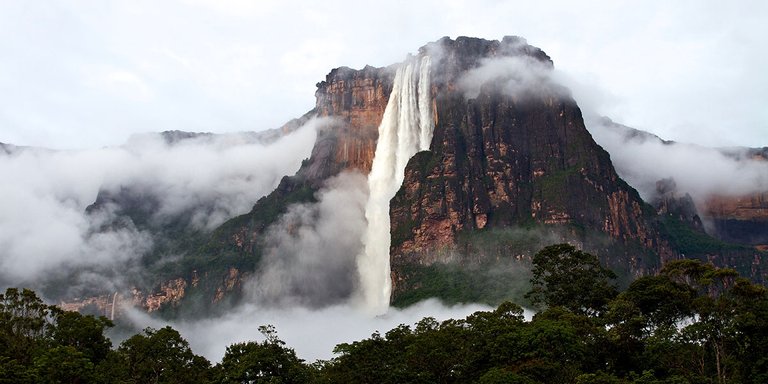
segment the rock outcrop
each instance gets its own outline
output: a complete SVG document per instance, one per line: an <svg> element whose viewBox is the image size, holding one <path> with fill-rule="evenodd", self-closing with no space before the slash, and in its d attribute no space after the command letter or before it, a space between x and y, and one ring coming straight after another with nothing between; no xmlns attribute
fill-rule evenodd
<svg viewBox="0 0 768 384"><path fill-rule="evenodd" d="M184 297L188 284L184 278L176 278L160 284L158 289L148 294L146 294L137 289L133 289L133 298L132 302L133 306L141 308L149 312L153 312L158 310L165 306L178 306L181 301Z"/></svg>
<svg viewBox="0 0 768 384"><path fill-rule="evenodd" d="M394 68L376 68L367 66L361 70L355 70L345 67L335 68L326 76L326 80L317 84L316 99L316 114L321 117L332 117L336 121L328 129L320 131L306 174L310 179L324 179L345 170L355 170L367 175L370 171L378 135L378 127L387 104L392 87Z"/></svg>
<svg viewBox="0 0 768 384"><path fill-rule="evenodd" d="M658 215L664 217L671 217L686 224L691 228L701 233L705 233L704 226L699 215L693 198L687 193L680 195L675 180L670 178L666 178L658 181L656 184L656 195L650 203L655 207Z"/></svg>
<svg viewBox="0 0 768 384"><path fill-rule="evenodd" d="M768 192L738 196L710 196L704 203L705 209L703 213L706 219L710 220L713 227L712 232L717 236L725 241L736 243L755 245L763 248L768 247Z"/></svg>

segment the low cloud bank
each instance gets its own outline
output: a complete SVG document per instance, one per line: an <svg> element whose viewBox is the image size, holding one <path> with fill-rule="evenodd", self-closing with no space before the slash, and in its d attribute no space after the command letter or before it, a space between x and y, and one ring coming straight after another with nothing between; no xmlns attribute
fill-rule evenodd
<svg viewBox="0 0 768 384"><path fill-rule="evenodd" d="M267 324L275 325L279 337L290 347L295 349L299 357L309 362L320 359L325 360L333 357L332 349L339 343L347 343L366 338L376 331L384 333L401 324L412 325L427 316L433 317L439 321L452 318L459 319L477 311L491 310L491 307L477 304L446 306L436 300L431 299L404 309L391 308L385 315L371 317L353 306L342 304L315 310L296 306L282 309L276 308L266 308L251 304L244 305L220 317L202 320L167 322L150 317L146 314L135 310L129 312L130 319L139 328L148 326L158 328L169 325L178 330L189 342L194 352L204 356L213 362L221 361L227 346L239 342L264 340L257 327ZM532 314L526 310L526 317L530 319Z"/></svg>
<svg viewBox="0 0 768 384"><path fill-rule="evenodd" d="M751 158L746 148L732 148L727 150L704 147L690 144L665 142L655 136L636 131L603 118L588 116L585 121L596 142L609 152L614 165L621 176L641 193L642 197L647 200L656 195L656 182L665 178L674 178L679 193L688 193L699 202L713 194L736 196L768 190L768 162Z"/></svg>
<svg viewBox="0 0 768 384"><path fill-rule="evenodd" d="M301 128L268 144L263 143L252 133L196 136L172 141L160 134L139 135L122 147L75 151L54 151L31 148L13 148L9 153L0 153L0 174L5 178L0 193L0 286L24 285L38 288L56 278L77 270L82 284L112 289L141 256L153 248L152 234L129 224L104 231L102 226L115 218L115 206L109 204L89 214L85 209L94 202L100 192L116 192L126 187L142 199L150 197L158 203L151 219L161 221L184 212L189 213L189 227L205 231L210 230L228 218L248 211L257 199L275 188L282 176L294 173L304 158L308 157L315 140L316 128L328 122L324 119L312 119Z"/></svg>
<svg viewBox="0 0 768 384"><path fill-rule="evenodd" d="M565 87L558 85L555 74L551 65L529 56L514 56L510 57L500 57L483 59L478 67L468 70L458 81L459 88L463 90L465 97L469 99L476 98L484 88L494 87L507 95L518 99L552 94L564 96L569 96L570 92Z"/></svg>

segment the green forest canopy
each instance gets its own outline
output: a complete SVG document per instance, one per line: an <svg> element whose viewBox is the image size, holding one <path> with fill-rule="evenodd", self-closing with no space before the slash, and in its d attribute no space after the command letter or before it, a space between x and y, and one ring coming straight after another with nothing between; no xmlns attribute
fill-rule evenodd
<svg viewBox="0 0 768 384"><path fill-rule="evenodd" d="M0 296L0 383L719 383L768 383L768 291L728 270L691 260L670 261L657 275L638 278L625 290L619 293L612 282L614 274L599 265L595 257L564 243L542 249L533 259L532 289L527 296L540 310L529 322L523 318L521 307L507 301L494 310L442 322L426 317L413 326L401 325L382 334L375 333L366 339L336 346L334 359L309 364L298 358L293 350L279 339L273 326L260 327L265 340L229 345L221 363L214 365L191 350L188 343L173 328L145 329L114 348L104 332L113 325L109 319L65 311L45 304L32 290L11 288Z"/></svg>

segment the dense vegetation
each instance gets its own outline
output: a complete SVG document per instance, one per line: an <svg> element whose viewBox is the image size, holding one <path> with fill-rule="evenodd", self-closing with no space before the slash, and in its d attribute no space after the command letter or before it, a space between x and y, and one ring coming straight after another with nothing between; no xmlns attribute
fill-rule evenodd
<svg viewBox="0 0 768 384"><path fill-rule="evenodd" d="M527 296L540 310L529 322L524 319L522 308L507 301L490 312L477 312L464 319L439 322L427 317L413 326L403 325L363 340L337 346L334 360L306 364L278 338L273 327L261 327L266 340L230 345L221 363L214 366L191 351L187 342L173 328L148 329L126 340L114 350L103 332L113 324L107 319L62 311L42 303L32 290L8 289L0 298L0 383L306 383L729 383L768 383L768 291L728 270L691 260L670 261L657 276L640 277L621 293L613 286L614 273L602 267L592 255L565 244L546 247L533 257L532 289Z"/></svg>

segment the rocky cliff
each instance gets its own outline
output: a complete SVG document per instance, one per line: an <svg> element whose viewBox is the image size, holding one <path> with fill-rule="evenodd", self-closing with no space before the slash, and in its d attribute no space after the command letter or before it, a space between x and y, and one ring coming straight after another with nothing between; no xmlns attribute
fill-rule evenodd
<svg viewBox="0 0 768 384"><path fill-rule="evenodd" d="M749 244L768 251L768 189L756 192L741 194L736 193L728 194L715 194L707 196L702 205L703 217L711 222L711 234L725 241L743 244ZM768 147L762 148L734 148L720 150L725 154L743 163L757 163L766 165L766 177L768 177Z"/></svg>
<svg viewBox="0 0 768 384"><path fill-rule="evenodd" d="M578 106L565 90L547 80L546 73L553 66L548 56L519 38L507 37L501 41L461 38L456 40L444 39L422 49L422 53L440 52L440 60L436 66L435 103L435 132L430 152L420 153L409 163L402 188L391 204L393 242L391 251L394 280L404 287L394 289L397 294L412 287L403 274L414 264L425 265L457 258L473 258L471 247L449 252L437 252L457 246L457 238L482 231L531 226L559 227L565 230L564 240L587 242L586 232L604 234L611 241L646 249L666 259L675 256L652 223L653 214L635 191L618 177L606 152L596 144L586 129ZM484 83L474 85L480 91L470 97L462 86L467 73L510 59L526 59L527 66L520 71L544 71L533 85L515 81L510 83L505 76L530 76L524 73L510 73L484 79ZM642 260L639 254L624 253L608 255L603 252L602 257L610 264L627 269L634 275L651 272L659 266L659 261Z"/></svg>
<svg viewBox="0 0 768 384"><path fill-rule="evenodd" d="M321 117L331 117L335 120L327 130L321 130L310 160L310 164L305 174L312 179L323 179L336 174L343 170L355 170L365 174L370 171L378 135L378 128L390 95L394 73L393 68L376 68L367 66L361 70L355 70L345 67L336 68L327 75L326 80L317 84L316 99L316 114Z"/></svg>
<svg viewBox="0 0 768 384"><path fill-rule="evenodd" d="M768 192L737 196L711 196L705 201L704 216L712 222L713 232L720 238L729 242L755 245L764 249L768 248Z"/></svg>
<svg viewBox="0 0 768 384"><path fill-rule="evenodd" d="M658 184L659 199L652 207L616 173L609 154L595 142L587 130L578 104L563 87L550 80L553 63L543 51L514 36L497 41L461 37L456 39L444 38L421 48L413 61L430 55L432 66L428 104L435 130L429 150L417 153L406 166L403 184L390 203L391 263L394 301L402 305L430 295L457 301L499 301L522 292L530 257L541 247L557 242L570 242L599 255L602 261L626 278L655 272L666 260L683 257L696 257L739 268L760 282L763 276L763 255L752 248L728 245L707 236L690 197L676 191L672 180ZM179 262L161 269L162 281L144 288L137 296L144 308L182 307L192 300L205 307L238 299L249 275L252 279L263 266L269 231L295 204L314 203L327 180L345 170L369 174L377 146L378 130L392 92L396 66L355 70L344 67L334 69L316 87L317 106L293 125L315 116L324 118L311 154L294 176L284 177L275 191L257 201L250 213L230 219L210 234L170 243L176 254L184 255ZM720 204L709 215L727 218L763 217L766 202L765 195L756 200L740 200L736 205ZM102 203L131 202L132 197L99 195ZM184 140L182 133L168 133L166 141ZM290 224L285 231L296 232L299 224ZM354 264L340 269L354 271Z"/></svg>

